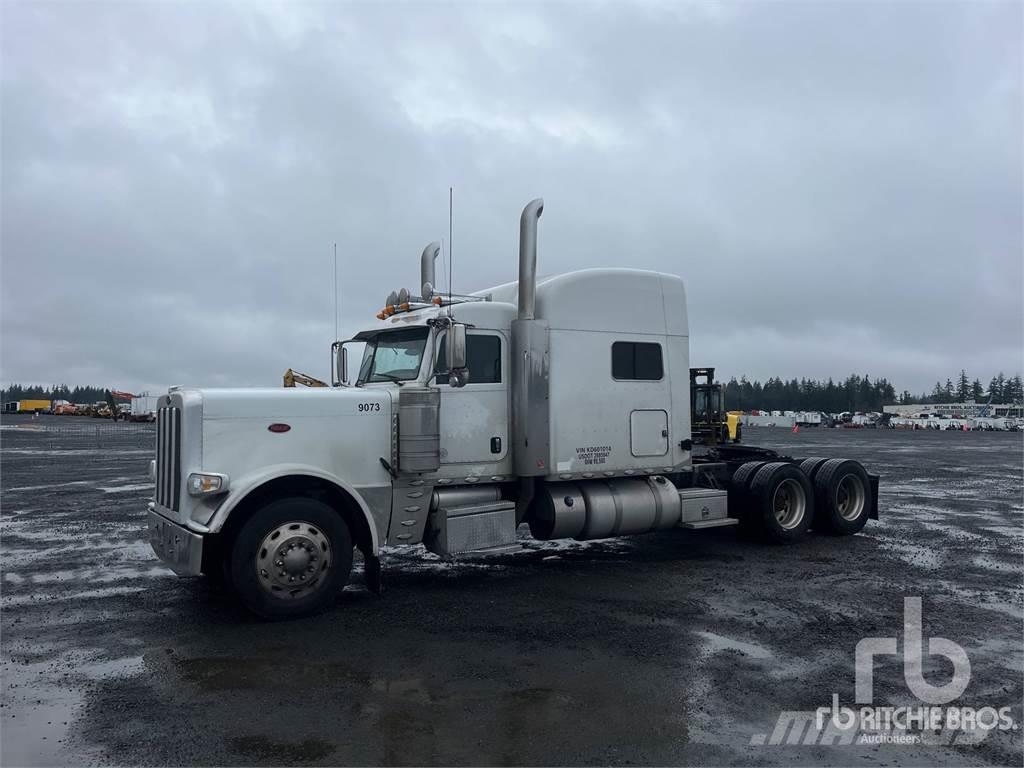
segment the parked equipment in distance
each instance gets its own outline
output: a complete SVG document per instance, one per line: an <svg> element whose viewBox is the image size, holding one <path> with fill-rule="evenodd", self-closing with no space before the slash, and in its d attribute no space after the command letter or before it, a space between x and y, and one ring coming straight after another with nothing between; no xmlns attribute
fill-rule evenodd
<svg viewBox="0 0 1024 768"><path fill-rule="evenodd" d="M738 524L772 542L799 540L811 527L830 534L853 534L877 514L877 479L855 461L819 458L799 460L740 445L714 445L696 453L691 426L688 320L683 281L674 275L628 269L591 269L536 279L537 227L544 203L534 199L520 216L519 280L466 296L435 295L434 265L440 246L432 242L421 254L419 297L404 288L390 293L375 323L332 348L332 386L306 389L172 389L158 402L154 494L148 513L151 544L159 556L177 573L223 576L247 607L265 618L305 615L329 604L349 578L354 546L362 551L368 587L381 590L381 549L390 544L421 544L445 558L517 550L517 527L526 522L534 538L584 540L680 528L692 530ZM361 363L349 365L358 344Z"/></svg>
<svg viewBox="0 0 1024 768"><path fill-rule="evenodd" d="M714 380L715 368L690 368L691 431L695 443L712 446L731 442L738 443L741 439L740 413L726 411L723 386Z"/></svg>

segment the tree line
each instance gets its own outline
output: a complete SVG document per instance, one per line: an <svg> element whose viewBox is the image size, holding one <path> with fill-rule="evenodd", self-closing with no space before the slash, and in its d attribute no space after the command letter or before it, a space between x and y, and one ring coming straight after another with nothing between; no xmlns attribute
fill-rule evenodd
<svg viewBox="0 0 1024 768"><path fill-rule="evenodd" d="M65 384L49 386L12 384L9 388L0 389L0 401L5 402L32 399L55 400L64 400L77 404L90 404L102 401L107 402L107 395L112 391L103 387L87 386L76 386L72 388Z"/></svg>
<svg viewBox="0 0 1024 768"><path fill-rule="evenodd" d="M838 382L831 378L824 380L769 377L766 382L751 381L745 376L731 378L724 386L726 405L730 410L786 410L837 413L848 411L881 411L884 405L898 404L926 404L971 401L998 404L1021 404L1024 400L1024 388L1020 374L1008 378L1002 371L992 378L986 388L978 378L971 379L962 369L955 381L948 377L945 383L937 382L931 392L915 395L904 389L898 396L894 387L885 377L872 380L870 376L853 374ZM29 399L65 400L75 403L93 403L106 400L110 390L102 387L57 385L51 386L13 384L8 388L0 389L0 399L4 402Z"/></svg>
<svg viewBox="0 0 1024 768"><path fill-rule="evenodd" d="M895 388L885 377L872 380L869 375L852 374L838 382L834 380L796 379L784 380L779 377L771 377L765 382L751 381L745 376L731 378L724 386L726 407L731 410L773 410L820 411L828 413L881 411L884 405L901 404L926 404L974 401L979 403L1008 404L1021 404L1024 400L1024 388L1020 375L1007 377L1001 372L992 378L987 388L977 379L971 380L963 369L955 382L949 378L944 385L937 382L931 394L923 393L915 395L906 390L897 395Z"/></svg>

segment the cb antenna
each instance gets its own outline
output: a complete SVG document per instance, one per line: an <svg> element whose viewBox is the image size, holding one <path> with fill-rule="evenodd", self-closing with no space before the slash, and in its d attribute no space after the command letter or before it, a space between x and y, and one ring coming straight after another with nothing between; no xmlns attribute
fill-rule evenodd
<svg viewBox="0 0 1024 768"><path fill-rule="evenodd" d="M452 317L452 302L453 258L452 235L453 237L453 189L450 185L449 192L449 308L449 317Z"/></svg>
<svg viewBox="0 0 1024 768"><path fill-rule="evenodd" d="M335 337L335 341L339 340L338 321L338 297L337 274L337 244L335 241L334 246L334 281L333 285L334 289L334 315Z"/></svg>

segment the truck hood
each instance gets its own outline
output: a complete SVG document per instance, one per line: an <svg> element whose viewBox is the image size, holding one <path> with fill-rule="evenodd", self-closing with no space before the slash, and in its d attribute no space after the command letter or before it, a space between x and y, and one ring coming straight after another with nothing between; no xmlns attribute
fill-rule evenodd
<svg viewBox="0 0 1024 768"><path fill-rule="evenodd" d="M381 408L390 408L394 387L382 386L378 387L342 388L220 388L186 390L198 395L203 402L203 419L233 419L262 418L271 420L290 417L319 417L346 416L357 410L359 404L379 403Z"/></svg>

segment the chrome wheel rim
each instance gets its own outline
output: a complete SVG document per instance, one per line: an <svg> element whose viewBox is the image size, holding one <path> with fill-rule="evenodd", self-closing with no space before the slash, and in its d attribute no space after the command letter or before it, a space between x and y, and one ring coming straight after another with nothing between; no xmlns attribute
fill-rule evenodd
<svg viewBox="0 0 1024 768"><path fill-rule="evenodd" d="M836 504L837 513L846 521L856 521L863 512L866 501L866 493L862 479L853 474L847 474L840 481L837 487Z"/></svg>
<svg viewBox="0 0 1024 768"><path fill-rule="evenodd" d="M323 587L331 558L330 541L319 527L305 521L291 521L276 527L265 536L256 552L255 565L260 585L267 592L278 599L291 600L303 598Z"/></svg>
<svg viewBox="0 0 1024 768"><path fill-rule="evenodd" d="M772 506L776 520L783 529L788 530L796 528L804 518L806 510L806 495L804 489L799 482L793 479L785 479L777 486L773 495Z"/></svg>

